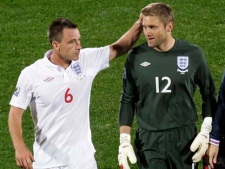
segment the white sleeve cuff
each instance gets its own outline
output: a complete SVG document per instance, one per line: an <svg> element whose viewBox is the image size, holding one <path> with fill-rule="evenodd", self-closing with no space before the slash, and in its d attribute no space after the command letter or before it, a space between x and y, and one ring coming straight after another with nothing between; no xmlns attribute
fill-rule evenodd
<svg viewBox="0 0 225 169"><path fill-rule="evenodd" d="M212 144L218 146L219 146L220 142L219 140L214 139L210 138L210 144Z"/></svg>

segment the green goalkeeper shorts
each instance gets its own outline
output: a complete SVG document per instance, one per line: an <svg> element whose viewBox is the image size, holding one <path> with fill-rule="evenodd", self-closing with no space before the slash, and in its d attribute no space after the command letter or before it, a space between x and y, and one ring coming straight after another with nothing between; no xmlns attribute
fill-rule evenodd
<svg viewBox="0 0 225 169"><path fill-rule="evenodd" d="M135 151L137 158L138 169L197 169L197 163L192 163L192 157L194 153L190 151L190 146L196 135L197 131L195 125L190 125L180 128L172 129L161 131L151 131L139 128L137 132L136 131L136 136L134 146Z"/></svg>

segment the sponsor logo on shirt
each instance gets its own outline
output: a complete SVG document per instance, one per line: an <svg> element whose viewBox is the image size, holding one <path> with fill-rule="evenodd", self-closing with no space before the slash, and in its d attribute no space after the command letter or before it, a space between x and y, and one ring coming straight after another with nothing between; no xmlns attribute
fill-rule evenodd
<svg viewBox="0 0 225 169"><path fill-rule="evenodd" d="M187 70L189 69L187 69L189 65L189 57L187 56L177 56L177 65L178 67L177 72L181 72L179 73L184 74L189 71Z"/></svg>
<svg viewBox="0 0 225 169"><path fill-rule="evenodd" d="M43 81L48 82L49 82L53 80L55 78L49 77L48 77Z"/></svg>
<svg viewBox="0 0 225 169"><path fill-rule="evenodd" d="M140 65L144 67L146 67L150 65L151 63L144 61L146 62L141 63Z"/></svg>
<svg viewBox="0 0 225 169"><path fill-rule="evenodd" d="M81 66L79 62L75 62L77 63L73 63L71 66L71 68L76 75L81 76L82 75L82 71Z"/></svg>
<svg viewBox="0 0 225 169"><path fill-rule="evenodd" d="M16 87L13 94L14 96L18 96L20 91L20 87L16 86Z"/></svg>

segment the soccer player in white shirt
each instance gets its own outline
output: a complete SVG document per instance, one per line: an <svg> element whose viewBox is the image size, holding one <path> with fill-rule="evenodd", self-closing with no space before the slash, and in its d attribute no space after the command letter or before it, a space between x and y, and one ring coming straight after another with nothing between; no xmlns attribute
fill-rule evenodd
<svg viewBox="0 0 225 169"><path fill-rule="evenodd" d="M10 103L11 107L9 113L8 123L10 132L15 150L17 167L28 169L97 169L97 165L94 157L95 149L92 143L91 136L89 112L91 88L94 79L98 72L105 68L109 67L109 61L126 53L135 43L142 32L141 16L134 24L119 40L112 44L104 47L96 48L90 48L82 49L80 40L81 36L78 28L71 20L60 18L53 21L49 28L48 34L49 40L53 48L45 53L44 58L38 60L34 63L24 69L19 76L16 89L11 99ZM35 128L35 140L33 146L33 154L26 146L22 134L22 116L24 111L30 106Z"/></svg>

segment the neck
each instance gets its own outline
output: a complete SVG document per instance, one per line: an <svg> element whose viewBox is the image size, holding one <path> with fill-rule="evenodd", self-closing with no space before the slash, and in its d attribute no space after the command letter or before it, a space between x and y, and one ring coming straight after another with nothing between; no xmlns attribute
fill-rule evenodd
<svg viewBox="0 0 225 169"><path fill-rule="evenodd" d="M156 47L154 47L154 49L161 52L165 52L170 50L174 45L175 43L175 39L171 36L167 38L160 46Z"/></svg>
<svg viewBox="0 0 225 169"><path fill-rule="evenodd" d="M65 69L70 65L71 61L65 60L64 60L57 55L53 52L51 56L50 55L49 59L53 64L63 67Z"/></svg>

